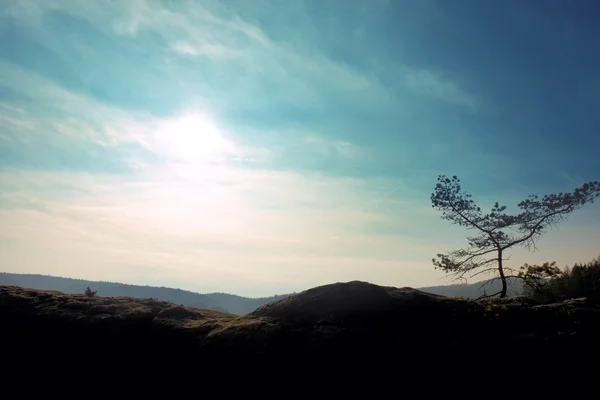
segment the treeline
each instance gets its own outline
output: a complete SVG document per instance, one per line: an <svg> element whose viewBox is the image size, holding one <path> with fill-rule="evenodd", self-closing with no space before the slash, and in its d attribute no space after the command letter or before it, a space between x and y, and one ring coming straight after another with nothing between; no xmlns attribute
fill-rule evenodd
<svg viewBox="0 0 600 400"><path fill-rule="evenodd" d="M563 300L565 299L585 297L589 300L595 302L600 302L600 256L595 259L587 263L581 264L574 264L571 268L568 267L541 282L525 282L524 289L524 294L544 303Z"/></svg>

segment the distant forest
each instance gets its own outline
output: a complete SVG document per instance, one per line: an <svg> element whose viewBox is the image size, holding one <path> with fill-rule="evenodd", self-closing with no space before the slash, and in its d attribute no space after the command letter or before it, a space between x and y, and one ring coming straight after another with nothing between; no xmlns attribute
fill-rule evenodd
<svg viewBox="0 0 600 400"><path fill-rule="evenodd" d="M263 305L289 296L289 294L278 295L260 298L250 298L224 293L217 293L201 294L185 290L163 287L141 286L110 282L91 281L42 275L26 274L0 273L0 285L7 285L46 290L55 290L66 293L75 294L83 294L88 286L96 292L98 296L109 297L116 297L125 296L137 298L152 298L168 301L185 306L226 312L241 315L249 313ZM482 282L477 283L427 287L419 289L428 292L453 297L475 298L485 293L481 286ZM517 280L511 283L511 295L522 293L522 285ZM487 284L485 288L487 293L498 292L499 282Z"/></svg>

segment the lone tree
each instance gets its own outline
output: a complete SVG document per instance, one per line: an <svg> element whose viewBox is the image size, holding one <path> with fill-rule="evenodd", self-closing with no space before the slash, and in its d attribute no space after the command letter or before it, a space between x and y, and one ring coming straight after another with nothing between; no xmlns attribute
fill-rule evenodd
<svg viewBox="0 0 600 400"><path fill-rule="evenodd" d="M90 287L88 286L84 292L85 295L89 297L94 297L96 295L97 291L92 291Z"/></svg>
<svg viewBox="0 0 600 400"><path fill-rule="evenodd" d="M524 277L503 265L504 253L513 246L521 246L535 250L535 244L548 227L565 220L569 214L600 196L600 181L589 182L569 193L547 194L540 199L537 195L531 195L517 205L521 211L517 215L506 214L506 207L496 202L488 214L484 214L467 193L461 189L460 180L455 176L449 178L444 175L440 175L431 197L432 207L442 211L442 218L452 223L476 231L477 235L467 237L468 247L443 254L437 254L437 259L432 260L435 268L454 275L454 279L465 279L476 275L494 272L498 275L487 283L499 279L502 284L502 290L489 296L499 295L502 299L507 293L507 277Z"/></svg>

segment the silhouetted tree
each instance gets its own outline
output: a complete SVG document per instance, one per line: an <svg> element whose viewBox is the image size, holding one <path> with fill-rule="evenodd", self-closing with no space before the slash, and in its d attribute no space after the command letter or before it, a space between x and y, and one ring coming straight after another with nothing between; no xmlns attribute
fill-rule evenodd
<svg viewBox="0 0 600 400"><path fill-rule="evenodd" d="M491 295L505 297L507 292L507 271L515 272L514 277L519 277L518 272L507 268L503 265L505 251L514 246L521 246L535 250L535 242L544 232L546 228L566 219L568 215L600 195L600 182L589 182L569 193L549 194L540 198L536 195L531 195L525 200L520 202L518 206L521 212L515 215L506 214L506 207L496 202L488 214L484 214L467 193L461 189L460 180L455 176L448 178L444 175L439 175L434 192L431 194L432 207L442 211L442 218L460 226L477 231L477 236L467 236L468 247L443 254L437 254L438 259L432 259L435 268L454 275L455 279L462 279L485 273L495 272L498 276L491 280L500 279L502 284L500 292Z"/></svg>
<svg viewBox="0 0 600 400"><path fill-rule="evenodd" d="M92 291L90 287L88 286L84 292L85 295L89 297L94 297L96 295L97 291Z"/></svg>

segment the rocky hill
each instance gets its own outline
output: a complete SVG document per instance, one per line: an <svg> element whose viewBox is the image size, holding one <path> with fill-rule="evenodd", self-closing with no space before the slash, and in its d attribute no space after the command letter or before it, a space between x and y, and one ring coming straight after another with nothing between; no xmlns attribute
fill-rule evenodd
<svg viewBox="0 0 600 400"><path fill-rule="evenodd" d="M66 377L83 385L107 381L121 385L140 384L133 376L142 370L147 382L157 379L164 383L193 386L201 378L237 379L241 376L288 373L287 378L297 377L290 371L302 369L305 377L333 379L330 371L359 373L366 380L392 368L398 374L416 374L419 368L431 368L432 364L475 367L486 360L503 361L508 353L541 363L548 357L574 362L579 356L591 357L600 331L600 308L584 299L575 299L553 304L540 305L521 297L490 301L460 300L426 293L410 288L384 287L357 281L317 287L263 306L245 316L185 307L164 301L123 297L94 297L0 285L0 340L12 350L3 353L3 364L12 366L8 376L26 371L31 379L57 382Z"/></svg>

